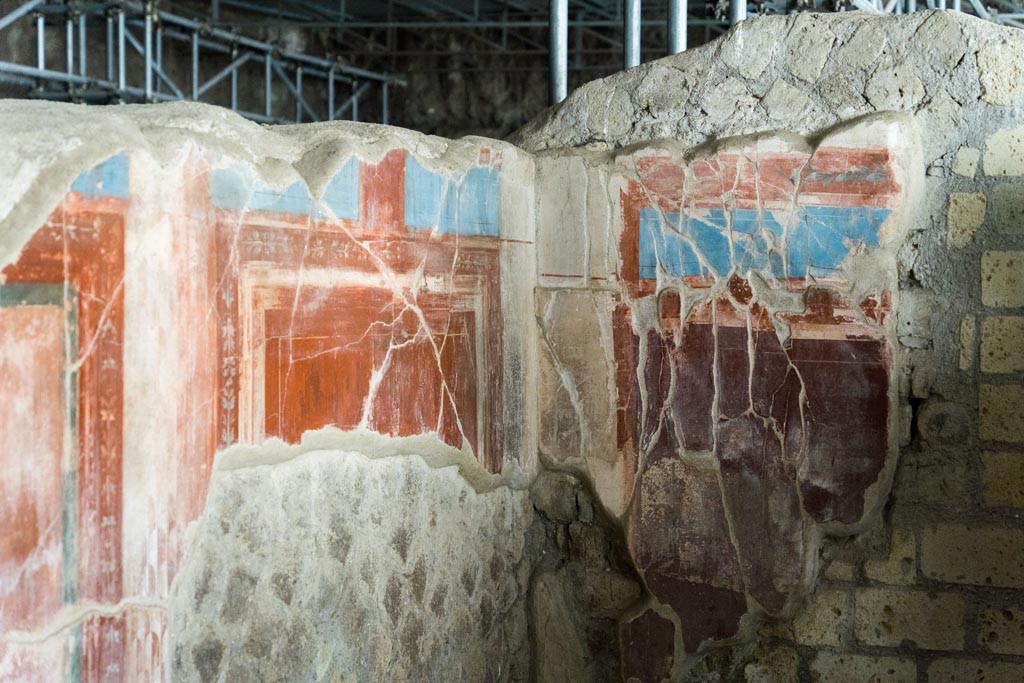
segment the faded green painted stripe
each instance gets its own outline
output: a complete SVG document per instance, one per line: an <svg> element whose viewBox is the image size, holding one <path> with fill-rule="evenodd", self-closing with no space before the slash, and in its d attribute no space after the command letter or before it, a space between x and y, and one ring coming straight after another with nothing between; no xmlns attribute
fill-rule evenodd
<svg viewBox="0 0 1024 683"><path fill-rule="evenodd" d="M60 283L56 284L29 284L16 283L0 285L0 307L29 306L56 305L63 305L65 294L65 285Z"/></svg>
<svg viewBox="0 0 1024 683"><path fill-rule="evenodd" d="M79 431L78 418L78 402L79 392L77 371L72 369L77 363L79 351L78 328L78 291L70 286L61 285L62 301L66 301L67 318L65 326L64 369L62 376L67 433L69 437L67 467L63 472L62 505L62 525L63 599L65 604L76 604L79 596L78 585L78 558L77 535L79 489L78 484ZM68 683L80 683L82 664L82 626L78 625L71 634L72 641L69 654Z"/></svg>
<svg viewBox="0 0 1024 683"><path fill-rule="evenodd" d="M71 640L69 652L68 683L80 683L81 679L82 659L82 625L77 625L71 632L69 636Z"/></svg>

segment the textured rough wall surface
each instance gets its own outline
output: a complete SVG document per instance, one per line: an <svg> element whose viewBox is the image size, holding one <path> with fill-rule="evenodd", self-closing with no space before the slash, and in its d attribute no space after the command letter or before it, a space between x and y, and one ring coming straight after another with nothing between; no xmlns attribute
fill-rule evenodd
<svg viewBox="0 0 1024 683"><path fill-rule="evenodd" d="M478 495L453 468L431 469L418 459L371 460L357 453L318 451L271 468L247 467L217 473L201 526L196 529L189 562L177 581L170 609L171 679L199 681L494 680L529 680L531 663L526 599L532 568L525 535L534 518L528 492L503 487ZM395 500L401 500L404 514L395 514Z"/></svg>
<svg viewBox="0 0 1024 683"><path fill-rule="evenodd" d="M821 551L823 574L811 598L792 620L761 628L757 647L714 651L689 674L701 680L800 681L1016 681L1024 679L1024 650L1020 636L1024 582L1024 530L1021 520L1024 461L1024 366L1021 362L1024 267L1024 35L949 12L924 12L895 18L859 14L808 14L744 22L720 41L584 86L560 106L542 115L511 138L526 149L562 155L566 146L608 151L670 138L692 147L727 137L774 130L816 136L834 124L881 111L907 112L920 138L924 178L920 195L907 219L907 235L896 244L898 285L893 323L897 342L893 348L901 450L887 507L865 521L865 532L850 540L826 543Z"/></svg>

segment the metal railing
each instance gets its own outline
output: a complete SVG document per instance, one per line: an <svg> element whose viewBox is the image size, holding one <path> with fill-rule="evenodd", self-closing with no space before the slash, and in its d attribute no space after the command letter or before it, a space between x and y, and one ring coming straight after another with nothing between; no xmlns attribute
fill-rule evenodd
<svg viewBox="0 0 1024 683"><path fill-rule="evenodd" d="M241 35L220 23L219 4L230 5L236 18L271 11L252 0L213 0L209 20L197 20L159 9L150 1L30 0L0 19L0 34L21 22L35 21L37 59L33 65L0 60L0 80L29 87L33 97L91 102L157 101L185 99L223 104L256 121L280 123L359 117L360 107L369 103L384 123L389 121L389 86L402 82L394 76L284 49L280 46ZM301 27L331 27L350 36L380 28L418 31L427 29L484 31L502 29L502 43L484 41L488 47L514 54L545 55L549 64L551 102L561 101L568 93L568 71L615 70L619 65L584 65L579 58L585 53L620 53L627 68L640 62L642 28L666 27L667 53L685 50L688 27L700 26L719 31L750 16L791 13L798 10L839 11L854 9L877 13L906 13L928 8L969 12L988 20L1024 29L1024 8L1014 0L745 0L721 0L702 6L707 16L692 16L687 0L656 0L667 20L642 19L640 0L589 3L573 17L568 0L550 0L550 17L530 15L531 6L519 0L506 0L504 18L488 19L476 8L471 14L432 0L428 6L416 0L393 0L430 16L421 21L405 19L369 21L338 8L337 18L321 22L302 13L314 4L320 13L327 6L303 1L276 11L284 23ZM176 77L165 58L164 45L177 43L176 60L187 52L190 69ZM47 64L47 46L55 41L64 47L63 66L54 68ZM520 40L531 50L517 52L506 47L506 31L525 31ZM582 36L598 37L613 49L583 50ZM550 29L549 46L536 42L534 30ZM105 68L90 68L89 56L105 54ZM569 65L569 31L576 35L575 62ZM239 73L246 68L244 98L239 97ZM262 101L256 101L251 84L262 82ZM622 40L606 35L617 33L606 29L621 29ZM399 54L388 40L390 52L373 54ZM133 68L125 66L130 55Z"/></svg>

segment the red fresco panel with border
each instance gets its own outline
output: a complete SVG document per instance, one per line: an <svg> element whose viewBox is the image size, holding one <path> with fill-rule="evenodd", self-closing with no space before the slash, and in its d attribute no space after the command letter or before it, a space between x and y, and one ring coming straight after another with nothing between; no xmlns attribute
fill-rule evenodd
<svg viewBox="0 0 1024 683"><path fill-rule="evenodd" d="M647 333L645 367L637 367L639 337L629 329L629 300L619 305L614 321L617 373L619 443L623 458L637 463L636 486L627 530L631 551L650 591L680 615L686 650L694 652L701 642L733 636L745 607L744 590L768 613L780 613L802 582L803 511L817 522L855 523L862 516L865 490L878 479L889 450L889 392L892 358L881 324L890 306L889 292L874 292L855 306L834 289L808 286L804 280L767 279L785 290L806 291L807 313L779 316L792 331L789 341L781 343L770 315L754 300L750 285L733 275L727 296L695 306L680 320L680 296L672 289L658 293L655 279L641 277L641 212L649 206L663 216L672 212L797 207L889 208L901 189L894 180L890 150L823 148L814 152L724 153L683 165L662 154L635 161L636 180L627 180L620 195L623 225L619 244L622 278L632 300L659 294L660 328ZM680 281L697 290L714 285L714 275L680 274ZM711 457L721 475L703 479L690 463ZM701 548L682 552L688 534L701 539ZM642 374L647 403L637 400ZM705 500L700 506L689 503L696 494ZM679 538L665 535L665 528L675 528Z"/></svg>
<svg viewBox="0 0 1024 683"><path fill-rule="evenodd" d="M502 389L499 239L409 229L404 225L406 152L394 149L377 164L361 163L359 219L325 221L265 212L236 213L219 211L215 278L220 322L219 445L278 436L294 444L305 431L332 425L346 430L362 426L388 435L403 436L435 432L448 444L461 449L464 439L489 471L499 472Z"/></svg>
<svg viewBox="0 0 1024 683"><path fill-rule="evenodd" d="M17 262L2 270L3 283L69 284L77 293L78 355L74 362L78 372L78 499L76 544L78 555L78 600L115 604L122 598L121 547L122 488L121 484L123 392L122 371L124 239L125 201L110 197L90 198L71 192L28 243ZM81 680L87 683L120 679L124 666L124 621L121 617L88 617L83 625Z"/></svg>

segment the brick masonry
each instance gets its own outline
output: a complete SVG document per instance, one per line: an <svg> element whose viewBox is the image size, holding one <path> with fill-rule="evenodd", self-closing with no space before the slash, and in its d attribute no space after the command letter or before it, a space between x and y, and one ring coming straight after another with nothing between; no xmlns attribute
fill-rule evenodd
<svg viewBox="0 0 1024 683"><path fill-rule="evenodd" d="M1021 683L1024 679L1024 152L1021 129L1005 126L980 140L955 147L940 163L950 166L939 173L946 191L931 217L950 259L944 272L926 272L923 288L937 287L936 278L956 283L945 303L913 286L902 293L906 327L901 340L908 349L903 392L910 399L913 422L905 440L890 499L882 517L861 534L826 548L820 585L790 623L766 626L743 681L963 683ZM946 315L953 300L957 313ZM913 267L924 273L919 259Z"/></svg>
<svg viewBox="0 0 1024 683"><path fill-rule="evenodd" d="M1024 208L1024 185L1018 182L961 184L972 192L952 193L947 206L947 242L976 264L978 309L953 321L957 344L953 361L964 386L974 385L974 403L938 399L928 390L915 392L913 384L935 382L916 368L908 368L907 391L927 399L916 405L914 429L897 471L892 498L883 518L863 534L831 547L826 554L822 583L790 624L762 628L762 642L746 672L746 681L778 681L952 683L1019 683L1024 680L1024 400ZM955 156L954 173L973 178L977 164L977 151L965 147ZM1000 175L1008 175L1024 160L1000 160Z"/></svg>
<svg viewBox="0 0 1024 683"><path fill-rule="evenodd" d="M1024 252L1015 247L1024 246L1024 191L1011 196L1006 184L996 184L990 193L964 193L948 203L948 240L975 260L978 276L976 287L982 306L955 321L959 354L953 360L965 384L975 383L976 407L930 397L916 408L915 430L898 466L892 498L882 520L862 534L828 549L820 586L790 624L762 628L762 642L746 672L746 681L785 681L929 683L1020 683L1024 678L1024 355ZM957 156L958 172L973 175L969 152ZM1009 248L994 250L984 248L993 241Z"/></svg>

